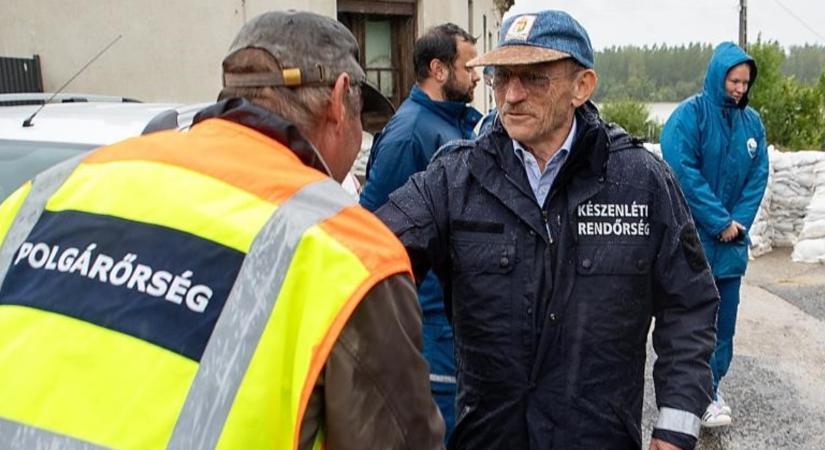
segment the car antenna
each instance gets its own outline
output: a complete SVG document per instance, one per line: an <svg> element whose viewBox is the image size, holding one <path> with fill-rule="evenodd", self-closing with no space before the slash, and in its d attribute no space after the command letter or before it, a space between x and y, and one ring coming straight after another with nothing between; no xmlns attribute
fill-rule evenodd
<svg viewBox="0 0 825 450"><path fill-rule="evenodd" d="M123 34L119 35L113 40L90 60L76 73L65 83L29 117L23 121L22 127L32 127L32 121L37 114L60 93L78 76L88 67L119 40Z"/></svg>

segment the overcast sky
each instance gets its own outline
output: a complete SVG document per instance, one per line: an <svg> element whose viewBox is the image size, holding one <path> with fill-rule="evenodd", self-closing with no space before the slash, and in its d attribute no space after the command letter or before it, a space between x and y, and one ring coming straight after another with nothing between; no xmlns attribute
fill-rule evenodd
<svg viewBox="0 0 825 450"><path fill-rule="evenodd" d="M568 12L582 24L588 32L594 48L598 50L615 45L651 45L655 43L679 44L691 42L704 42L715 44L727 40L738 42L739 0L517 0L505 17L513 13L532 12L544 9L560 9ZM825 0L747 0L748 18L747 30L749 41L755 41L758 34L765 40L776 40L785 47L807 43L825 45Z"/></svg>

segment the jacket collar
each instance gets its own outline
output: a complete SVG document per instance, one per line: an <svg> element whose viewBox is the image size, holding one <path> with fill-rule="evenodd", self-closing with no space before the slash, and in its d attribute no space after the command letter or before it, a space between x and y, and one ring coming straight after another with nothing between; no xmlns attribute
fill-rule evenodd
<svg viewBox="0 0 825 450"><path fill-rule="evenodd" d="M611 141L599 116L598 111L593 103L589 101L575 111L577 123L577 128L571 150L564 165L561 170L554 185L563 185L572 175L585 171L588 176L601 176L605 172ZM502 151L506 152L506 141L512 141L503 126L499 117L497 117L489 133L485 137L489 142L481 147L486 151L491 154L501 163ZM508 150L512 153L512 145Z"/></svg>
<svg viewBox="0 0 825 450"><path fill-rule="evenodd" d="M329 174L324 164L320 159L317 149L306 139L296 127L279 116L242 98L230 98L218 102L199 111L193 119L193 127L205 120L216 118L236 123L252 129L277 141L288 148L306 165L328 175Z"/></svg>
<svg viewBox="0 0 825 450"><path fill-rule="evenodd" d="M472 136L472 130L478 122L482 118L482 114L474 108L461 102L453 101L433 101L417 84L413 86L408 99L439 116L450 123L457 124L462 133L468 138Z"/></svg>
<svg viewBox="0 0 825 450"><path fill-rule="evenodd" d="M476 146L479 151L469 154L469 169L486 191L500 200L506 207L523 220L541 237L548 242L541 211L545 205L537 205L522 165L513 151L513 142L497 117L489 133L483 134L476 142ZM579 185L579 189L574 189L578 195L573 202L592 195L602 188L606 170L606 165L611 145L606 126L598 116L598 111L592 103L588 102L576 110L577 129L571 151L555 180L550 193L545 201L551 201L556 191L569 185Z"/></svg>

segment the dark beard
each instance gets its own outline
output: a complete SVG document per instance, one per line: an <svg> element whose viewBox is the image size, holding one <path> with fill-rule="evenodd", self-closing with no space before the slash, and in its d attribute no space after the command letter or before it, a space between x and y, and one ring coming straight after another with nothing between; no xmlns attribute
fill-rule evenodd
<svg viewBox="0 0 825 450"><path fill-rule="evenodd" d="M470 103L473 99L473 91L472 87L467 90L462 90L451 71L447 81L443 86L442 91L443 96L446 100L451 101L465 103Z"/></svg>

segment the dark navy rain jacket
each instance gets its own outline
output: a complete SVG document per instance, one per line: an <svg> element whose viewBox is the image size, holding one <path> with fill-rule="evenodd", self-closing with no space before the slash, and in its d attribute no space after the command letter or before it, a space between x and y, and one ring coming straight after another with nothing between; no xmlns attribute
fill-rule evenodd
<svg viewBox="0 0 825 450"><path fill-rule="evenodd" d="M497 119L490 132L441 153L424 172L415 175L377 212L407 247L417 276L432 268L445 287L445 299L455 332L459 391L457 401L458 421L449 446L454 449L623 449L641 448L641 422L646 340L652 317L657 318L653 339L658 358L654 372L658 406L663 409L654 436L692 448L699 418L711 400L711 373L708 362L714 343L718 296L681 191L667 166L619 129L606 126L590 102L577 110L577 132L571 153L557 177L544 205L538 205L509 137Z"/></svg>

